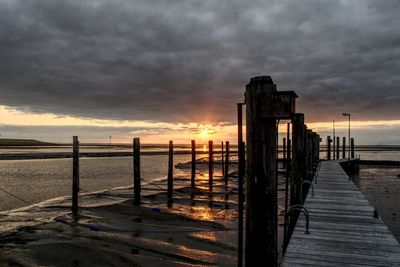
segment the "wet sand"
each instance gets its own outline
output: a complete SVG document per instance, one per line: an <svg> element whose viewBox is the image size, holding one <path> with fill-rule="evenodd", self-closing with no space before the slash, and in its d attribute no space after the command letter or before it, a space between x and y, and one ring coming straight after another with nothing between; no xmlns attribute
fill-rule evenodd
<svg viewBox="0 0 400 267"><path fill-rule="evenodd" d="M359 174L354 177L354 181L371 205L377 210L379 215L398 241L400 242L400 176L400 167L395 167L373 166L362 165Z"/></svg>
<svg viewBox="0 0 400 267"><path fill-rule="evenodd" d="M66 198L46 202L37 207L29 207L10 212L1 212L0 223L2 225L0 261L0 265L9 266L234 266L236 262L235 238L236 234L236 205L234 199L236 194L232 191L227 194L215 194L211 203L207 192L198 189L194 198L188 197L191 190L183 188L176 191L176 200L172 207L168 208L165 203L165 194L149 195L143 198L143 205L139 207L132 205L131 189L116 190L93 194L86 194L81 197L79 217L74 218L69 211L70 199Z"/></svg>

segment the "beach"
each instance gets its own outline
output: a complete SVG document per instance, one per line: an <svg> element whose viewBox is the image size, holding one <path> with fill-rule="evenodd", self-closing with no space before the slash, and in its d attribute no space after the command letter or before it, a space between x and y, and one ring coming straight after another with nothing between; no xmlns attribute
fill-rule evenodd
<svg viewBox="0 0 400 267"><path fill-rule="evenodd" d="M133 205L132 168L132 157L81 158L81 186L78 217L71 214L71 159L0 160L3 187L18 198L13 197L4 192L0 193L1 202L0 223L1 246L0 265L11 266L192 266L236 266L237 259L237 165L232 164L227 188L224 183L220 164L214 165L214 189L211 195L208 188L208 164L202 156L198 156L198 163L196 171L196 189L190 189L190 155L174 155L174 204L168 208L166 192L167 155L155 155L142 156L142 202L140 206ZM400 180L395 175L399 169L368 166L362 166L360 173L354 180L371 204L378 210L379 214L398 240L400 233L398 218L400 211L395 204L399 202ZM279 250L282 244L284 205L284 175L280 166L278 180L279 225L278 234Z"/></svg>

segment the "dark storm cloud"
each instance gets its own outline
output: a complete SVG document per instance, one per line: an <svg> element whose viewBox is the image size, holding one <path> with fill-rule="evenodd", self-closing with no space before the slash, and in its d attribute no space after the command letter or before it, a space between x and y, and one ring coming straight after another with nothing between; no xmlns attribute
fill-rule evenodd
<svg viewBox="0 0 400 267"><path fill-rule="evenodd" d="M0 104L6 105L33 112L48 112L98 118L165 121L235 121L235 102L243 100L244 86L250 77L262 74L271 75L281 90L294 90L300 95L299 108L311 121L332 119L333 114L340 114L344 111L354 113L357 119L384 119L397 118L400 110L399 76L400 64L400 2L396 0L354 0L254 1L224 0L113 0L29 0L0 0Z"/></svg>

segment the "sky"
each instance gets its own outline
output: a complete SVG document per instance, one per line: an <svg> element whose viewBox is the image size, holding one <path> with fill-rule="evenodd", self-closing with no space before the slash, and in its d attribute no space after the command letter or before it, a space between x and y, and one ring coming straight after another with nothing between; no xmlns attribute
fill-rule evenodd
<svg viewBox="0 0 400 267"><path fill-rule="evenodd" d="M346 135L347 126L343 112L352 113L354 138L358 144L400 144L400 30L400 1L395 0L126 0L0 0L0 133L2 138L31 138L55 142L69 142L74 134L87 142L108 142L110 135L114 142L129 142L134 137L141 137L144 142L163 143L170 139L182 143L192 140L236 140L236 102L242 102L246 84L252 76L270 75L280 90L294 90L298 95L297 112L304 113L308 126L324 136L332 133L332 119L337 121L337 135Z"/></svg>

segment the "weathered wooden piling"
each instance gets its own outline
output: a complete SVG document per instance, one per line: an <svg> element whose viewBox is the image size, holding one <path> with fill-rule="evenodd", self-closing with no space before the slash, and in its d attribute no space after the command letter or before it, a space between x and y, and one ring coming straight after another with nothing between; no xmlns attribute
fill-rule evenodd
<svg viewBox="0 0 400 267"><path fill-rule="evenodd" d="M336 158L339 159L340 159L340 137L336 137Z"/></svg>
<svg viewBox="0 0 400 267"><path fill-rule="evenodd" d="M244 161L245 156L244 155L243 137L242 116L243 110L242 112L242 107L245 103L238 103L237 106L238 128L238 267L243 267L243 234L244 222L243 218L244 208L243 185L243 180L245 168Z"/></svg>
<svg viewBox="0 0 400 267"><path fill-rule="evenodd" d="M285 170L286 166L286 138L283 138L282 142L283 150L283 167Z"/></svg>
<svg viewBox="0 0 400 267"><path fill-rule="evenodd" d="M73 173L72 194L72 212L74 216L77 215L78 211L78 207L79 189L79 143L78 136L73 136Z"/></svg>
<svg viewBox="0 0 400 267"><path fill-rule="evenodd" d="M209 152L209 170L209 191L211 192L213 188L213 142L211 139L209 142L209 148L208 146Z"/></svg>
<svg viewBox="0 0 400 267"><path fill-rule="evenodd" d="M196 144L195 140L191 140L191 154L192 158L191 163L191 187L194 188L195 186L196 167Z"/></svg>
<svg viewBox="0 0 400 267"><path fill-rule="evenodd" d="M331 160L331 137L329 136L327 136L327 160Z"/></svg>
<svg viewBox="0 0 400 267"><path fill-rule="evenodd" d="M168 206L171 206L173 202L173 141L169 141L169 149L168 168L167 187L167 192Z"/></svg>
<svg viewBox="0 0 400 267"><path fill-rule="evenodd" d="M291 176L290 185L290 190L291 194L290 199L290 206L301 204L301 187L302 181L306 179L307 175L306 164L306 159L304 137L304 114L297 113L293 115L292 122L293 126L292 137L292 151L293 149L292 155L293 155Z"/></svg>
<svg viewBox="0 0 400 267"><path fill-rule="evenodd" d="M230 146L229 141L226 141L225 150L225 164L224 175L225 185L228 185L229 174L229 170L230 158L229 160L230 154Z"/></svg>
<svg viewBox="0 0 400 267"><path fill-rule="evenodd" d="M313 161L314 153L313 142L312 137L313 133L311 129L308 129L306 132L306 141L307 139L306 146L307 146L306 153L307 157L306 158L308 168L307 171L307 177L306 177L309 181L310 177L309 177L313 170Z"/></svg>
<svg viewBox="0 0 400 267"><path fill-rule="evenodd" d="M136 205L140 205L141 201L141 184L140 163L140 139L138 138L134 138L133 141L133 159L134 179L134 204Z"/></svg>
<svg viewBox="0 0 400 267"><path fill-rule="evenodd" d="M319 160L319 154L318 143L319 138L317 134L318 133L312 132L312 136L313 152L313 160L312 158L313 164L314 164L318 162Z"/></svg>
<svg viewBox="0 0 400 267"><path fill-rule="evenodd" d="M292 196L289 196L289 186L292 187L291 183L292 183L290 176L292 168L292 142L290 138L290 125L288 122L287 135L287 144L286 142L287 148L286 163L285 184L285 214L287 214L289 207L289 201L292 202ZM293 220L291 221L287 220L287 216L285 216L284 221L284 236L283 251L284 251L286 247L286 242L285 244L287 233L291 233L291 229L293 229L294 225L295 224Z"/></svg>
<svg viewBox="0 0 400 267"><path fill-rule="evenodd" d="M354 142L354 138L351 138L351 157L352 159L355 158L355 149Z"/></svg>
<svg viewBox="0 0 400 267"><path fill-rule="evenodd" d="M246 267L255 266L277 266L277 196L276 165L276 149L277 127L275 118L267 118L260 116L259 112L264 108L270 108L263 100L276 93L276 87L269 76L252 78L246 88L246 132L247 136L246 185L246 246L245 255Z"/></svg>
<svg viewBox="0 0 400 267"><path fill-rule="evenodd" d="M345 159L346 157L346 137L343 137L342 150L342 158Z"/></svg>
<svg viewBox="0 0 400 267"><path fill-rule="evenodd" d="M221 166L222 176L225 177L225 175L224 174L225 170L224 163L225 165L224 158L224 143L225 142L221 141Z"/></svg>

